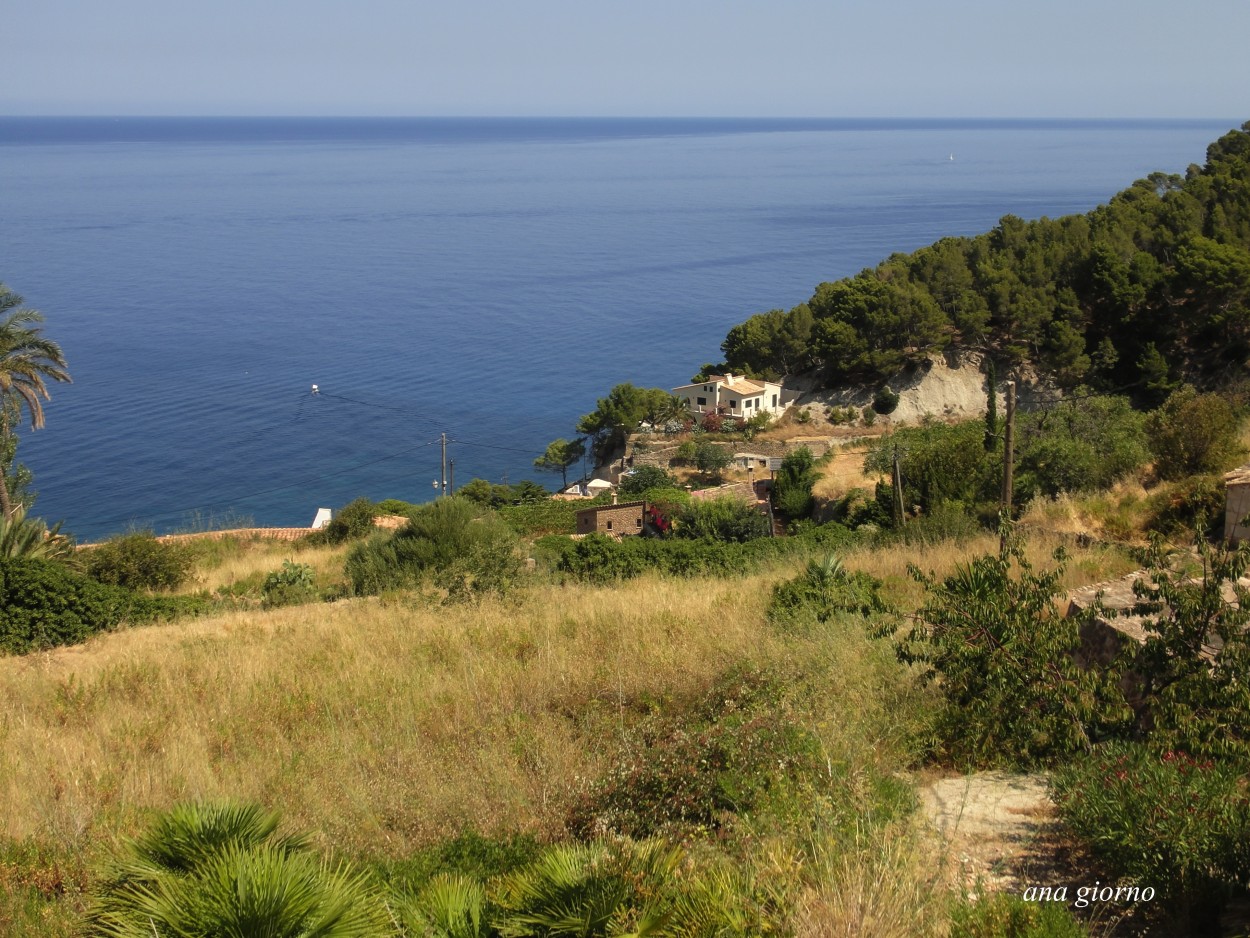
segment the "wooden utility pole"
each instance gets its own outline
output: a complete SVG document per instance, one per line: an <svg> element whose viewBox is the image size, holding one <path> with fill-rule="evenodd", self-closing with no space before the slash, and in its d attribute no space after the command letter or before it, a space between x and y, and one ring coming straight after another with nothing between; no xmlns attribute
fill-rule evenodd
<svg viewBox="0 0 1250 938"><path fill-rule="evenodd" d="M1004 440L1004 462L1002 486L1001 511L1004 522L1010 522L1012 513L1014 446L1014 425L1016 402L1016 383L1008 380L1005 384L1006 398L1006 406Z"/></svg>
<svg viewBox="0 0 1250 938"><path fill-rule="evenodd" d="M905 522L905 513L903 497L899 450L896 443L893 450L892 469L892 509L895 525L900 528Z"/></svg>
<svg viewBox="0 0 1250 938"><path fill-rule="evenodd" d="M441 450L440 491L442 495L447 495L447 458L446 449L447 441L445 432L440 434Z"/></svg>

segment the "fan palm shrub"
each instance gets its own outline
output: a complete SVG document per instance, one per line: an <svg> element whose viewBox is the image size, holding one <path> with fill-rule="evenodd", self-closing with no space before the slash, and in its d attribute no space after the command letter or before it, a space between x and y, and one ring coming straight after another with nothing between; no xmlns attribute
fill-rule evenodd
<svg viewBox="0 0 1250 938"><path fill-rule="evenodd" d="M126 854L105 877L88 918L86 935L102 938L201 938L262 935L268 938L364 938L385 933L385 909L362 875L323 862L310 853L302 836L277 836L278 816L254 805L183 805L158 818L146 833L130 843Z"/></svg>

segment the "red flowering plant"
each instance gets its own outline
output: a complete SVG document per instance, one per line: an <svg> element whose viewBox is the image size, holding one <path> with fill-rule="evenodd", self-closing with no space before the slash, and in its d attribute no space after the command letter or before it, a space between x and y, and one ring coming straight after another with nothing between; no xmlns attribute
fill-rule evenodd
<svg viewBox="0 0 1250 938"><path fill-rule="evenodd" d="M1171 749L1161 750L1143 743L1119 743L1098 747L1093 753L1065 765L1052 777L1052 792L1064 822L1115 874L1141 887L1152 887L1175 917L1177 929L1201 932L1206 919L1217 914L1229 890L1246 885L1250 869L1250 792L1240 770L1235 765Z"/></svg>

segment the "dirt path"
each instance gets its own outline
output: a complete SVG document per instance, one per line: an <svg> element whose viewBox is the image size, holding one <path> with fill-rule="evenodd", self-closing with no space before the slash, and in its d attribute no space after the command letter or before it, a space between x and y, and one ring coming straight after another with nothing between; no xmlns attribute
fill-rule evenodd
<svg viewBox="0 0 1250 938"><path fill-rule="evenodd" d="M1030 885L1060 885L1072 879L1072 856L1047 791L1047 777L1042 774L1013 775L999 771L936 780L920 789L923 808L947 846L953 886L1019 894Z"/></svg>

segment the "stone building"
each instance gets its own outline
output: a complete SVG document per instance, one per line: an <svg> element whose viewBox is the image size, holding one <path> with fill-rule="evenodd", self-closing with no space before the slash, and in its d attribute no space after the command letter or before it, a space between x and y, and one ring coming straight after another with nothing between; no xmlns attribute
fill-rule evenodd
<svg viewBox="0 0 1250 938"><path fill-rule="evenodd" d="M600 533L616 537L640 534L644 531L648 518L649 507L646 501L635 501L594 507L583 509L576 513L576 534L581 535Z"/></svg>
<svg viewBox="0 0 1250 938"><path fill-rule="evenodd" d="M1235 545L1250 537L1250 526L1246 523L1250 516L1250 463L1225 474L1226 492L1226 508L1223 534L1225 541Z"/></svg>

